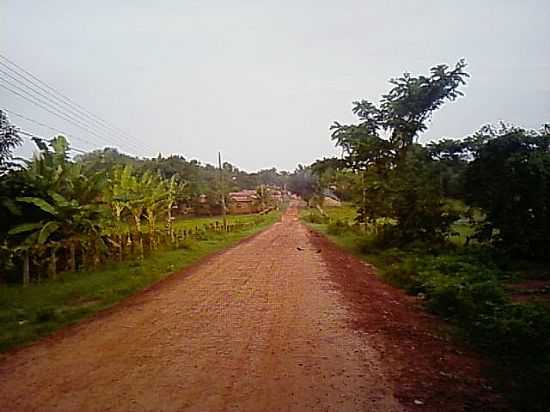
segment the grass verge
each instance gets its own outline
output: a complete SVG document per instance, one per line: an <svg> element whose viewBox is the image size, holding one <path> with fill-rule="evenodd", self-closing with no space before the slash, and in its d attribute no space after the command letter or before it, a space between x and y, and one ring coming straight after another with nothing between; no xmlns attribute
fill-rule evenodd
<svg viewBox="0 0 550 412"><path fill-rule="evenodd" d="M301 217L310 227L324 234L341 247L366 260L377 267L379 276L389 283L423 298L427 309L447 320L459 335L494 360L495 369L491 372L517 411L550 411L550 393L547 388L550 381L550 307L532 302L515 302L507 292L507 285L521 280L522 273L528 267L518 268L517 264L489 247L479 244L467 247L452 240L445 246L432 247L428 244L412 245L406 248L384 248L377 246L373 235L369 235L353 225L353 209L349 205L341 208L327 209L324 217L314 210L302 210ZM466 232L471 227L460 227Z"/></svg>
<svg viewBox="0 0 550 412"><path fill-rule="evenodd" d="M0 352L22 345L30 343L63 327L74 323L112 305L168 276L175 271L180 270L208 255L228 247L270 225L279 219L281 212L271 212L263 217L261 222L252 227L237 231L225 233L210 233L196 240L187 241L182 249L159 251L145 258L143 262L130 261L108 265L98 271L63 273L57 281L48 281L26 287L0 284Z"/></svg>

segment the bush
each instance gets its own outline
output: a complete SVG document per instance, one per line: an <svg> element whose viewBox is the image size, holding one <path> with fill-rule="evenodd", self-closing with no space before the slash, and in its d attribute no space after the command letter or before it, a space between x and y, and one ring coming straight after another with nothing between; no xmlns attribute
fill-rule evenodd
<svg viewBox="0 0 550 412"><path fill-rule="evenodd" d="M550 313L547 308L537 304L514 304L510 303L497 308L492 314L481 313L475 323L476 329L476 337L481 343L495 348L501 354L514 357L537 357L550 351Z"/></svg>
<svg viewBox="0 0 550 412"><path fill-rule="evenodd" d="M548 211L550 206L550 152L548 148L549 134L550 128L541 133L515 128L503 128L499 131L487 126L470 139L469 144L473 160L468 164L465 175L465 184L467 185L466 200L468 204L483 209L486 214L484 221L480 223L476 235L479 240L491 240L497 247L507 251L510 255L532 259L546 260L550 258L547 246L550 242L550 220Z"/></svg>
<svg viewBox="0 0 550 412"><path fill-rule="evenodd" d="M386 280L393 285L403 288L412 293L418 293L419 291L418 277L415 261L410 258L406 258L403 262L390 264L390 265L384 274L385 281ZM396 259L394 255L392 259Z"/></svg>
<svg viewBox="0 0 550 412"><path fill-rule="evenodd" d="M399 266L402 286L413 292L421 292L426 295L428 307L434 312L446 317L453 318L463 321L471 321L478 313L491 313L495 307L506 302L504 291L499 282L500 272L494 268L484 266L471 257L457 255L423 256L414 255L405 259ZM394 270L389 273L394 279L398 278Z"/></svg>
<svg viewBox="0 0 550 412"><path fill-rule="evenodd" d="M350 231L351 227L346 221L340 219L336 219L328 224L327 229L327 233L331 235L340 235L346 232Z"/></svg>
<svg viewBox="0 0 550 412"><path fill-rule="evenodd" d="M328 222L328 218L318 213L310 213L306 215L305 215L303 219L307 222L309 223L318 224L324 224Z"/></svg>

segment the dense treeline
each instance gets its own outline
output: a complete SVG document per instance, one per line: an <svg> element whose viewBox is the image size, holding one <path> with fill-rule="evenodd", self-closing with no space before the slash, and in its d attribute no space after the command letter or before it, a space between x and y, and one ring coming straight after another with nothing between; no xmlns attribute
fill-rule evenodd
<svg viewBox="0 0 550 412"><path fill-rule="evenodd" d="M485 126L472 136L454 140L448 139L423 145L415 143L400 157L377 158L372 165L363 169L355 163L358 156L371 156L372 153L361 153L362 145L346 159L324 159L311 166L319 177L315 183L319 187L328 186L346 190L359 209L358 221L367 224L367 228L377 231L379 240L391 244L402 245L415 241L445 242L451 231L451 224L465 217L462 208L453 208L448 199L460 200L470 207L470 214L476 211L483 217L471 220L477 230L469 238L488 243L516 257L545 260L549 258L550 232L550 133L547 126L537 130L527 130L502 124L499 128Z"/></svg>
<svg viewBox="0 0 550 412"><path fill-rule="evenodd" d="M460 210L453 210L445 200L450 198L462 200L469 206L480 209L484 217L476 222L476 233L472 238L490 242L515 256L548 260L550 240L550 129L548 125L538 130L529 130L503 125L499 128L485 126L472 136L462 139L445 139L425 145L416 142L418 134L425 130L433 112L447 100L451 102L463 94L459 89L467 77L464 61L460 61L453 70L444 65L433 67L430 76L413 77L408 74L391 81L394 87L382 99L379 107L365 100L354 103L353 111L360 121L356 124L344 125L337 122L332 126L332 138L345 155L340 159L324 159L312 164L311 169L319 177L314 185L344 188L357 203L359 210L358 220L377 232L380 241L401 245L417 241L444 242L451 229L451 224L460 218Z"/></svg>
<svg viewBox="0 0 550 412"><path fill-rule="evenodd" d="M203 164L196 160L188 160L182 156L175 155L164 157L160 155L156 158L138 158L121 153L114 148L106 148L75 157L75 161L82 164L85 169L90 172L107 171L121 165L130 165L139 173L150 171L157 173L164 178L169 179L173 176L186 182L186 193L190 198L209 193L219 185L220 174L218 168L209 164ZM226 161L222 166L223 170L223 185L227 190L254 189L261 185L283 186L288 183L289 173L272 168L250 173L241 170Z"/></svg>

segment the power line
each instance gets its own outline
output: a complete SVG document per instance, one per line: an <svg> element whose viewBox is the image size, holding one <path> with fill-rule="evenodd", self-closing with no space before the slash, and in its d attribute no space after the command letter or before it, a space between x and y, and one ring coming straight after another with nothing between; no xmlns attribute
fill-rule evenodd
<svg viewBox="0 0 550 412"><path fill-rule="evenodd" d="M40 79L16 63L4 56L0 52L0 58L6 61L32 78L59 96L59 97L55 96L58 100L61 97L63 104L70 107L73 105L78 108L80 112L84 113L87 117L95 121L96 123L101 122L108 126L114 130L117 130L119 134L131 140L139 140L135 138L128 136L125 132L94 114L84 108L80 105ZM40 89L53 96L54 96L51 92L45 89L28 78L20 73L14 70L9 66L2 62L0 62L1 65L15 73ZM98 119L96 121L92 118Z"/></svg>
<svg viewBox="0 0 550 412"><path fill-rule="evenodd" d="M65 105L71 105L90 118L95 119L96 123L102 123L106 127L111 128L116 131L122 136L133 141L137 141L148 146L151 150L151 146L147 143L130 135L126 132L88 110L76 102L45 82L41 80L30 72L0 53L0 58L18 69L51 91L49 92L39 85L35 83L19 73L16 73L20 76L26 79L26 80L42 90L50 94L53 92L63 100ZM0 62L5 67L12 69L4 63Z"/></svg>
<svg viewBox="0 0 550 412"><path fill-rule="evenodd" d="M67 115L55 108L51 109L51 106L46 103L45 105L42 100L35 97L23 89L5 80L0 78L0 79L7 83L11 86L22 92L28 96L23 95L9 87L4 84L0 83L0 87L1 87L22 98L26 100L36 106L43 109L52 114L84 130L102 140L108 144L112 144L112 142L108 139L103 136L96 133L85 125L78 121ZM136 150L136 148L134 147L131 149Z"/></svg>
<svg viewBox="0 0 550 412"><path fill-rule="evenodd" d="M61 106L57 101L53 99L49 96L42 93L34 89L28 85L24 82L13 76L8 73L0 68L0 73L2 73L6 76L30 90L37 95L41 97L39 98L31 95L27 90L15 85L4 78L0 77L0 80L2 80L21 91L34 98L38 99L43 98L48 101L54 106L56 110L62 112L67 109ZM90 124L90 121L77 112L73 110L69 107L74 115L78 116L77 120L81 122L87 126L92 128L97 127L93 124ZM64 113L67 116L74 118L70 114ZM106 133L111 133L108 129ZM128 143L122 143L125 145ZM0 66L2 63L0 61ZM44 104L48 103L43 102Z"/></svg>
<svg viewBox="0 0 550 412"><path fill-rule="evenodd" d="M0 72L24 87L26 90L16 86L3 78L0 79L21 90L25 90L26 94L30 94L27 89L31 90L35 94L45 99L53 104L57 110L64 112L68 109L72 114L63 113L66 115L72 117L76 116L79 121L85 124L89 127L94 128L100 127L104 129L106 133L114 137L120 141L117 143L130 147L131 144L135 151L135 142L130 140L124 136L120 137L120 136L113 135L113 130L87 115L83 115L77 110L70 105L62 101L56 96L15 70L0 61L0 65L26 81L23 81L0 68ZM27 82L45 92L45 94L37 90L25 83ZM63 107L62 105L66 106L67 108ZM121 134L117 132L116 135ZM33 98L37 98L34 95Z"/></svg>
<svg viewBox="0 0 550 412"><path fill-rule="evenodd" d="M46 139L33 133L31 133L20 129L16 131L18 134L22 134L25 136L29 137L43 141L47 140ZM74 147L70 147L69 145L69 150L71 150L82 154L86 154L89 153L85 151Z"/></svg>
<svg viewBox="0 0 550 412"><path fill-rule="evenodd" d="M52 105L41 98L35 96L25 89L5 79L0 76L0 80L8 84L8 85L25 94L25 96L23 96L12 89L0 83L0 86L21 97L28 101L33 100L30 102L41 108L71 123L104 141L109 144L113 144L110 140L104 136L98 134L92 130L93 127L79 119L73 117L57 107ZM130 148L133 150L139 151L138 147L125 144L123 145ZM52 113L53 109L56 113ZM36 101L40 102L37 105Z"/></svg>
<svg viewBox="0 0 550 412"><path fill-rule="evenodd" d="M70 134L58 129L46 124L33 119L14 111L4 108L0 110L2 110L10 114L18 117L27 121L51 130L56 133L69 137L73 139L79 140L89 145L93 148L97 146L96 144L88 140L81 137Z"/></svg>

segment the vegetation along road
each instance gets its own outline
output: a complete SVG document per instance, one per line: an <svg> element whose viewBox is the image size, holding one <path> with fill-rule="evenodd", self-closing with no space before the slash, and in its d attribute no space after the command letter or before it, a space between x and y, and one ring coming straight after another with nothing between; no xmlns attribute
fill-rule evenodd
<svg viewBox="0 0 550 412"><path fill-rule="evenodd" d="M437 336L438 321L420 309L415 299L375 279L371 267L340 250L299 222L297 208L293 205L272 227L230 249L161 282L152 288L93 318L28 347L7 353L0 363L0 411L36 410L98 410L278 411L431 410L486 410L497 406L500 402L480 375L482 361Z"/></svg>

